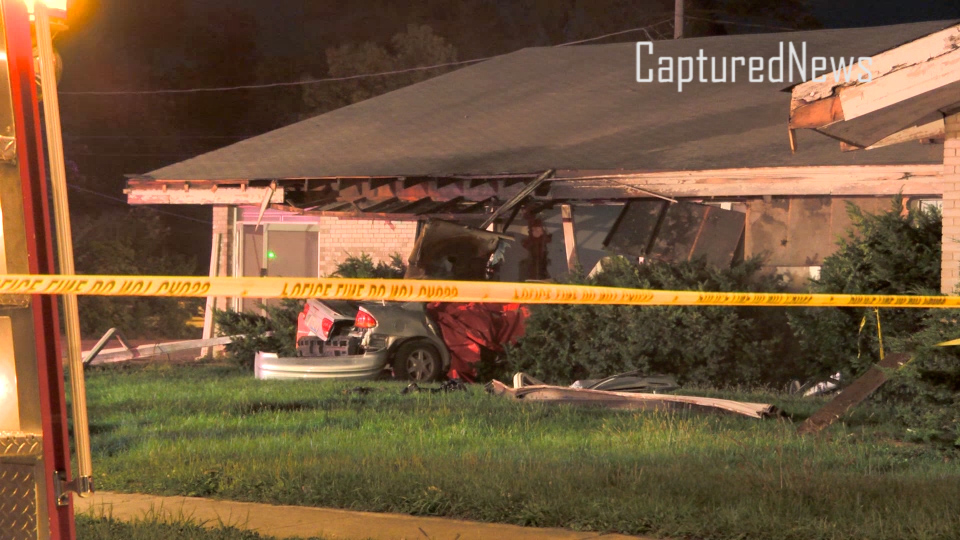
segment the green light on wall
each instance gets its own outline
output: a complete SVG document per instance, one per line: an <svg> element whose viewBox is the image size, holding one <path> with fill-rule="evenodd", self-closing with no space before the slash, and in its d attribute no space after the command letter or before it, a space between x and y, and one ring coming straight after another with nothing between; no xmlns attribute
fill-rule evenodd
<svg viewBox="0 0 960 540"><path fill-rule="evenodd" d="M267 259L269 259L271 260L276 258L276 254L274 251L270 250L267 253Z"/></svg>

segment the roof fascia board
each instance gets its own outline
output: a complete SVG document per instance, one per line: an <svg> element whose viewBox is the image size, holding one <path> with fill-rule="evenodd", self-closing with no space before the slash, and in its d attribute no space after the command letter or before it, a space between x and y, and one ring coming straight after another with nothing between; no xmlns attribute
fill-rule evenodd
<svg viewBox="0 0 960 540"><path fill-rule="evenodd" d="M247 187L243 185L236 187L228 187L215 184L204 189L197 188L191 189L189 182L174 183L170 182L168 187L151 189L136 187L129 187L123 191L127 196L128 204L134 205L149 204L181 204L204 205L260 205L269 196L269 203L282 203L284 199L284 191L281 186L273 190L269 187ZM232 186L236 184L227 184Z"/></svg>
<svg viewBox="0 0 960 540"><path fill-rule="evenodd" d="M554 183L562 181L594 179L632 180L683 183L693 180L706 181L732 181L746 179L769 178L773 179L818 178L839 176L874 177L879 176L888 177L908 175L927 175L940 172L941 164L896 164L894 165L857 165L741 168L689 170L683 171L594 171L558 170L548 181Z"/></svg>
<svg viewBox="0 0 960 540"><path fill-rule="evenodd" d="M839 95L844 119L851 120L875 112L911 98L960 81L960 41L957 48L951 52L912 66L903 68L884 77L875 79L868 83L842 88Z"/></svg>
<svg viewBox="0 0 960 540"><path fill-rule="evenodd" d="M941 182L942 164L918 164L912 165L795 167L778 167L747 169L736 169L577 176L568 171L560 171L551 181L551 198L556 199L627 198L649 198L645 191L673 197L713 197L862 195L869 196L881 196L898 194L939 196L944 191Z"/></svg>
<svg viewBox="0 0 960 540"><path fill-rule="evenodd" d="M814 129L819 132L841 141L861 147L870 147L905 130L932 122L938 117L943 118L943 111L948 110L960 104L960 79L945 86L926 91L907 99L892 104L884 109L839 122L834 122Z"/></svg>
<svg viewBox="0 0 960 540"><path fill-rule="evenodd" d="M929 60L949 53L960 47L960 24L958 24L870 57L870 62L865 66L859 63L855 64L848 74L839 70L820 76L821 81L811 80L795 86L792 91L792 110L804 104L833 96L837 87L848 85L848 81L855 81L867 75L866 71L868 68L871 82L902 69L906 66L923 63Z"/></svg>

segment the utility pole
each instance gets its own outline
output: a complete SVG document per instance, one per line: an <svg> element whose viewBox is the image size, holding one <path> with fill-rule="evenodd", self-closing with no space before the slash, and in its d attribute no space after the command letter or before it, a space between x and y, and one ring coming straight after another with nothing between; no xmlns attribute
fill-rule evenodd
<svg viewBox="0 0 960 540"><path fill-rule="evenodd" d="M674 32L674 39L679 39L683 37L684 21L684 0L675 0Z"/></svg>

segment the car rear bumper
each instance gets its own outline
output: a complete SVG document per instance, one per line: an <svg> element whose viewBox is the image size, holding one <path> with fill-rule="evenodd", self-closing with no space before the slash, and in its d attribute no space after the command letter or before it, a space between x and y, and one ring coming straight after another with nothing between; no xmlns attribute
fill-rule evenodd
<svg viewBox="0 0 960 540"><path fill-rule="evenodd" d="M379 376L386 366L388 359L388 353L385 349L376 352L359 355L319 357L278 357L275 353L257 352L255 359L254 370L256 379L373 379Z"/></svg>

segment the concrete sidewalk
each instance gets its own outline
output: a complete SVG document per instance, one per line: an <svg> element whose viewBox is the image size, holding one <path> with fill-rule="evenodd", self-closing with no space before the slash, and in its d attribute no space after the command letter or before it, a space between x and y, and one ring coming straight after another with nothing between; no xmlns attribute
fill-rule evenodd
<svg viewBox="0 0 960 540"><path fill-rule="evenodd" d="M88 498L74 497L75 512L109 516L121 520L128 520L150 516L161 516L165 519L190 519L214 527L224 524L280 538L321 536L326 539L423 540L486 540L491 538L577 540L593 539L620 540L643 538L623 535L581 532L552 528L533 528L441 518L291 506L284 506L216 500L192 497L165 497L148 495L99 492Z"/></svg>

